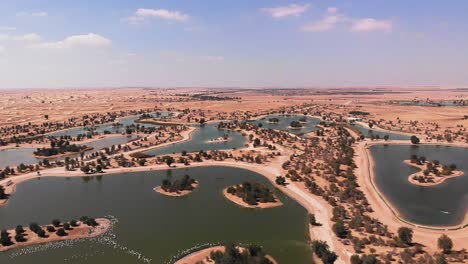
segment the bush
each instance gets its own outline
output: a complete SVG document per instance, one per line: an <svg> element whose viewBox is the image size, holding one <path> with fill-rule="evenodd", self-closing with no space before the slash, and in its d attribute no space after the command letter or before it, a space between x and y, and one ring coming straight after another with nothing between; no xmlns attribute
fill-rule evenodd
<svg viewBox="0 0 468 264"><path fill-rule="evenodd" d="M8 232L7 230L2 230L0 234L0 244L4 246L9 246L13 244L13 242L12 242Z"/></svg>
<svg viewBox="0 0 468 264"><path fill-rule="evenodd" d="M313 252L321 259L324 264L332 264L336 261L337 257L335 253L330 251L329 248L328 244L324 241L317 240L313 240L311 245L312 249Z"/></svg>
<svg viewBox="0 0 468 264"><path fill-rule="evenodd" d="M63 228L59 228L56 233L57 235L62 237L63 236L67 236L68 235Z"/></svg>
<svg viewBox="0 0 468 264"><path fill-rule="evenodd" d="M451 252L453 246L453 242L452 241L447 235L443 234L438 240L438 248L442 250L444 254L447 254Z"/></svg>
<svg viewBox="0 0 468 264"><path fill-rule="evenodd" d="M22 225L18 225L15 229L16 234L21 234L25 232L25 231Z"/></svg>
<svg viewBox="0 0 468 264"><path fill-rule="evenodd" d="M411 136L410 140L412 144L419 144L420 141L419 138L413 135L414 136Z"/></svg>
<svg viewBox="0 0 468 264"><path fill-rule="evenodd" d="M42 229L40 229L37 233L38 236L42 238L46 238L47 236L46 237L46 232Z"/></svg>
<svg viewBox="0 0 468 264"><path fill-rule="evenodd" d="M58 227L59 227L61 223L60 220L56 219L52 220L52 222L53 226Z"/></svg>
<svg viewBox="0 0 468 264"><path fill-rule="evenodd" d="M15 240L18 242L24 242L28 240L23 236L25 235L21 233L17 233L15 236Z"/></svg>
<svg viewBox="0 0 468 264"><path fill-rule="evenodd" d="M338 237L341 238L345 238L347 234L347 231L345 226L342 220L338 220L333 226L333 230Z"/></svg>
<svg viewBox="0 0 468 264"><path fill-rule="evenodd" d="M70 224L72 227L76 227L79 226L79 225L76 220L72 220L71 219Z"/></svg>
<svg viewBox="0 0 468 264"><path fill-rule="evenodd" d="M405 227L400 227L398 230L398 237L400 240L402 242L408 245L412 244L412 242L413 230L409 228Z"/></svg>
<svg viewBox="0 0 468 264"><path fill-rule="evenodd" d="M72 230L72 229L69 223L64 223L63 226L64 229L67 230Z"/></svg>
<svg viewBox="0 0 468 264"><path fill-rule="evenodd" d="M32 222L29 226L29 229L33 232L37 234L41 229L41 228L38 224L33 222L33 224Z"/></svg>

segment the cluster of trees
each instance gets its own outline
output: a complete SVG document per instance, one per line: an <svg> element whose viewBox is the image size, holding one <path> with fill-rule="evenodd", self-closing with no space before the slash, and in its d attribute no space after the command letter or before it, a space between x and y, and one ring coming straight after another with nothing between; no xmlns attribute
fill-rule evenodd
<svg viewBox="0 0 468 264"><path fill-rule="evenodd" d="M303 126L300 121L297 121L295 120L290 122L290 127L295 128L299 128L303 127Z"/></svg>
<svg viewBox="0 0 468 264"><path fill-rule="evenodd" d="M350 111L349 114L354 115L359 115L366 116L370 114L369 112L354 110L355 111Z"/></svg>
<svg viewBox="0 0 468 264"><path fill-rule="evenodd" d="M0 199L6 199L8 196L5 191L5 189L1 184L0 187Z"/></svg>
<svg viewBox="0 0 468 264"><path fill-rule="evenodd" d="M246 181L239 185L233 186L228 187L227 192L240 198L245 202L250 205L256 205L259 203L275 202L276 200L274 196L272 191L267 187L262 184L257 182L253 183Z"/></svg>
<svg viewBox="0 0 468 264"><path fill-rule="evenodd" d="M53 219L50 225L45 226L45 229L38 224L34 222L30 223L29 228L33 233L37 234L38 237L42 238L46 238L49 236L48 234L54 233L58 236L66 236L68 235L67 231L72 230L80 225L77 220L70 220L72 221L62 223L59 219ZM26 242L27 240L26 235L26 231L22 225L17 225L14 231L15 233L14 238L17 243ZM10 246L14 244L12 238L7 230L2 230L0 234L0 244L4 246ZM89 226L94 227L99 225L94 218L84 216L80 218L81 222Z"/></svg>
<svg viewBox="0 0 468 264"><path fill-rule="evenodd" d="M311 245L313 253L315 254L322 260L323 264L332 264L337 260L338 256L333 252L329 250L329 245L324 241L317 240L313 240Z"/></svg>
<svg viewBox="0 0 468 264"><path fill-rule="evenodd" d="M267 258L266 254L260 246L253 245L247 246L244 251L240 246L231 243L223 247L225 248L224 252L220 251L213 251L210 253L210 257L214 262L216 264L274 264L271 260Z"/></svg>
<svg viewBox="0 0 468 264"><path fill-rule="evenodd" d="M426 157L422 156L418 157L417 155L411 155L410 162L418 165L422 165L425 164L427 168L423 170L424 177L422 176L416 178L417 180L422 181L430 180L431 179L426 179L427 176L432 175L431 174L439 177L442 175L449 175L458 167L454 164L448 165L441 165L439 161L435 160L431 162L426 160Z"/></svg>
<svg viewBox="0 0 468 264"><path fill-rule="evenodd" d="M55 146L54 144L50 144L53 145L51 148L38 148L35 152L34 150L34 155L47 157L66 153L76 153L81 152L89 148L85 145L67 144ZM54 142L56 141L51 141Z"/></svg>
<svg viewBox="0 0 468 264"><path fill-rule="evenodd" d="M188 175L184 175L181 180L176 180L172 181L169 177L163 180L161 188L166 192L178 192L186 190L190 191L194 189L193 184L196 183L196 180L192 178Z"/></svg>

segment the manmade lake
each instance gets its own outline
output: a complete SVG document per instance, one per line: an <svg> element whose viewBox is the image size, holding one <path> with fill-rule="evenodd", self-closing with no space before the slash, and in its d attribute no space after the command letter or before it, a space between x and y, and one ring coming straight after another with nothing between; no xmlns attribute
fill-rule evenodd
<svg viewBox="0 0 468 264"><path fill-rule="evenodd" d="M69 178L53 177L45 177L28 181L17 186L17 191L5 207L0 208L0 228L14 228L17 224L27 225L33 221L43 224L50 224L52 219L71 220L84 215L98 217L111 215L116 223L112 231L103 237L28 247L0 253L0 263L113 263L170 263L185 250L193 249L208 243L220 243L231 242L259 244L280 263L311 263L311 254L308 243L307 212L298 203L276 190L277 196L285 205L264 210L242 208L226 199L222 194L222 190L228 186L247 180L261 182L272 188L274 187L262 176L247 170L225 167L200 167L163 171L154 171L103 176ZM165 177L177 178L187 174L199 181L200 185L193 193L185 197L167 197L151 190L160 184Z"/></svg>
<svg viewBox="0 0 468 264"><path fill-rule="evenodd" d="M425 145L418 146L412 145L376 145L371 147L370 152L375 162L375 180L377 187L395 207L405 219L418 224L436 226L449 226L458 225L462 222L468 207L468 148L447 146ZM438 185L426 187L411 184L408 180L408 176L419 170L402 162L409 159L413 154L426 157L427 161L439 160L441 164L455 164L459 170L464 171L465 175L460 177L449 179Z"/></svg>

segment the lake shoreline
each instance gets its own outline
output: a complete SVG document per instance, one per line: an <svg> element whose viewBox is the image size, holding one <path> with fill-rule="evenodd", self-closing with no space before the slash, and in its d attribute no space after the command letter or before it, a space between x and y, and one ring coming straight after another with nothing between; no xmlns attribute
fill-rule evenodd
<svg viewBox="0 0 468 264"><path fill-rule="evenodd" d="M369 150L371 146L378 145L412 145L405 141L400 141L390 142L386 141L377 142L363 141L357 143L355 161L357 166L356 173L359 185L367 198L374 211L372 214L379 217L380 220L392 230L396 232L399 227L405 226L413 229L414 233L414 239L425 245L433 245L442 234L449 235L457 246L461 248L468 246L468 232L465 231L468 224L468 212L465 213L465 216L461 223L453 226L432 226L422 225L410 222L400 215L399 211L387 199L376 186L374 181L375 177L375 162L373 157ZM437 246L430 246L434 253ZM437 145L429 143L426 145Z"/></svg>
<svg viewBox="0 0 468 264"><path fill-rule="evenodd" d="M65 230L69 234L65 236L59 236L54 232L47 234L49 236L44 238L40 238L34 233L30 230L25 228L27 236L26 237L27 241L23 242L17 242L12 245L6 247L0 245L0 252L4 252L10 250L30 246L42 244L53 243L53 242L70 240L90 238L97 237L102 235L108 231L112 226L111 220L104 218L97 218L96 221L99 225L95 227L89 226L80 221L78 222L80 225L76 227L72 227L72 230ZM8 231L12 237L16 233L14 229ZM45 229L46 225L40 228ZM60 227L56 227L57 230Z"/></svg>
<svg viewBox="0 0 468 264"><path fill-rule="evenodd" d="M204 264L213 263L210 257L211 252L216 251L220 251L224 252L225 249L224 246L215 246L213 247L205 248L192 253L183 257L175 262L174 264L191 264L202 263ZM269 255L266 255L266 259L267 258L274 264L278 264L278 263L274 258ZM241 251L246 249L241 247ZM209 261L205 260L209 259Z"/></svg>

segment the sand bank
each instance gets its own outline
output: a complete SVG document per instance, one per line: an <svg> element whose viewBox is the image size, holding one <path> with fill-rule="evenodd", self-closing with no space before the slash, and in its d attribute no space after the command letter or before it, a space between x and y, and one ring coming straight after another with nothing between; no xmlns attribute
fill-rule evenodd
<svg viewBox="0 0 468 264"><path fill-rule="evenodd" d="M277 207L283 205L283 204L279 199L275 197L275 202L260 203L259 201L257 205L251 205L243 201L243 199L235 195L231 194L227 192L227 188L226 187L223 191L223 195L229 200L236 204L246 208L259 208L263 209Z"/></svg>
<svg viewBox="0 0 468 264"><path fill-rule="evenodd" d="M15 229L9 230L10 235L14 244L7 247L0 245L0 252L22 247L59 241L78 239L89 238L96 237L104 234L110 229L111 225L111 220L104 218L99 218L95 220L99 225L95 227L88 226L79 221L79 226L73 228L73 230L65 230L68 235L64 236L58 236L55 232L49 233L47 230L46 233L49 236L45 238L38 237L38 235L25 227L25 238L28 240L24 242L18 242L14 239ZM41 226L45 230L46 226Z"/></svg>
<svg viewBox="0 0 468 264"><path fill-rule="evenodd" d="M156 186L158 187L153 188L154 191L164 195L174 197L178 197L185 196L190 194L199 186L198 182L196 182L190 186L194 187L193 188L192 190L184 190L176 192L170 192L163 190L161 186Z"/></svg>
<svg viewBox="0 0 468 264"><path fill-rule="evenodd" d="M211 252L216 251L220 251L224 252L225 248L224 246L216 246L214 247L206 248L193 253L188 255L177 261L174 264L206 264L210 264L214 263L212 259L210 257ZM274 264L278 264L278 262L270 256L268 255L265 257L267 258ZM245 250L245 248L241 248L241 250Z"/></svg>

